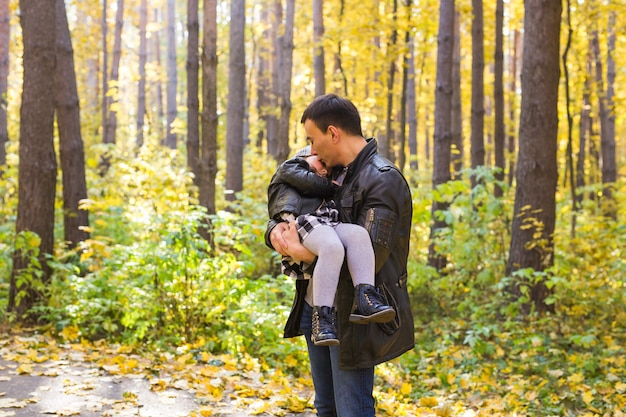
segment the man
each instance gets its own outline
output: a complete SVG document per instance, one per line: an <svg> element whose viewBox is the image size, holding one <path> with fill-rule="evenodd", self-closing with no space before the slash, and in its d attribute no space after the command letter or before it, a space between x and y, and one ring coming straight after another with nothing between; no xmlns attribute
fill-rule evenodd
<svg viewBox="0 0 626 417"><path fill-rule="evenodd" d="M285 329L285 338L305 334L315 390L315 406L320 417L375 417L375 411L373 394L374 366L392 359L414 347L414 328L407 287L407 263L412 215L412 204L410 190L402 174L388 161L378 154L376 139L365 139L362 133L360 116L355 106L349 100L330 94L316 98L305 110L301 119L310 145L310 153L316 155L325 166L333 169L333 179L340 185L334 197L341 221L359 224L368 230L374 249L376 261L376 286L397 313L395 319L388 323L353 324L348 321L353 307L354 288L346 266L342 269L336 301L340 346L315 346L310 339L312 308L306 300L311 300L311 290L307 280L296 281L296 298ZM279 253L314 267L316 257L301 245L294 222L289 223L270 218L265 241ZM279 212L285 201L276 201L270 196L268 203L271 212Z"/></svg>

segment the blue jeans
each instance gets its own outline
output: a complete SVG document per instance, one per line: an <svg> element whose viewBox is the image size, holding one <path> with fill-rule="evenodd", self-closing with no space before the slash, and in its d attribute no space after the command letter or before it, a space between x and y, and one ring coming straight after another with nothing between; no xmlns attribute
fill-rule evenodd
<svg viewBox="0 0 626 417"><path fill-rule="evenodd" d="M334 346L327 347L321 346L315 346L311 340L312 326L312 307L305 303L301 321L301 328L307 343L311 372L315 390L315 398L314 403L318 417L375 417L375 411L373 393L374 367L352 370L344 370L339 368L338 347Z"/></svg>

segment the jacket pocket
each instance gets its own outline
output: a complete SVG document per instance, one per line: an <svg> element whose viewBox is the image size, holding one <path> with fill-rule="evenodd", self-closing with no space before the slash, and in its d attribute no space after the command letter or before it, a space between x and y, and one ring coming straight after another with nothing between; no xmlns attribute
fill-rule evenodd
<svg viewBox="0 0 626 417"><path fill-rule="evenodd" d="M372 242L386 249L390 249L395 233L398 215L393 211L379 207L371 208L367 210L364 226L368 231L372 239Z"/></svg>
<svg viewBox="0 0 626 417"><path fill-rule="evenodd" d="M393 334L400 328L401 324L400 312L398 303L391 290L386 283L384 283L378 286L379 291L383 297L387 305L393 307L396 313L395 318L391 321L384 323L376 323L386 334L391 335ZM406 274L403 278L406 279Z"/></svg>

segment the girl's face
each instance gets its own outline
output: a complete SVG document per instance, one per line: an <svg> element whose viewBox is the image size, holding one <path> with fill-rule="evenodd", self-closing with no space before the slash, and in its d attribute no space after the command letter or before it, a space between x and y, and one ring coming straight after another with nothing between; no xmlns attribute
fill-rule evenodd
<svg viewBox="0 0 626 417"><path fill-rule="evenodd" d="M307 161L312 171L316 173L318 175L323 177L327 177L328 173L328 170L324 164L320 161L316 155L311 155L306 158Z"/></svg>

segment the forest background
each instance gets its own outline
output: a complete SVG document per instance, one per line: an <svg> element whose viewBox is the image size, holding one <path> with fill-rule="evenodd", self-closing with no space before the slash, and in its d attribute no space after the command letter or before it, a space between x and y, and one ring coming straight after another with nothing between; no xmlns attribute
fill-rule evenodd
<svg viewBox="0 0 626 417"><path fill-rule="evenodd" d="M0 113L0 191L0 315L8 333L24 325L68 343L118 342L144 352L184 352L189 360L202 361L205 354L229 354L243 363L256 362L264 372L307 376L307 362L303 341L280 338L293 294L293 283L280 274L278 258L262 242L266 223L266 187L277 164L306 143L298 117L315 95L331 91L352 99L361 112L366 135L378 138L380 151L402 169L413 190L414 212L408 283L416 319L416 349L379 369L381 384L376 393L380 412L396 416L432 411L444 415L471 409L487 415L622 415L626 405L625 343L624 176L626 121L625 5L623 1L408 1L298 0L110 1L1 0L0 5L0 87L4 103Z"/></svg>

